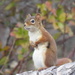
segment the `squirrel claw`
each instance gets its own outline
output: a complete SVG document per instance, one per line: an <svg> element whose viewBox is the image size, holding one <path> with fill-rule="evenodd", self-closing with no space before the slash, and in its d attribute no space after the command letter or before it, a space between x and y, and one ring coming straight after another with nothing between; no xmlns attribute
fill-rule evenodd
<svg viewBox="0 0 75 75"><path fill-rule="evenodd" d="M39 68L38 71L41 71L46 69L48 68Z"/></svg>

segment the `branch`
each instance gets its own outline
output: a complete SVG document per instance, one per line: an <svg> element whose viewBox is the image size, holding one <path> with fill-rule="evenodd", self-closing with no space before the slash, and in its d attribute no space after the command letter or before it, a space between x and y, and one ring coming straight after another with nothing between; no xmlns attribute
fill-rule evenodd
<svg viewBox="0 0 75 75"><path fill-rule="evenodd" d="M13 75L13 72L17 70L18 68L19 67L20 67L18 71L18 74L22 66L22 64L25 60L25 62L29 59L31 59L31 57L28 57L31 51L28 51L25 55L22 60L19 61L15 68L11 71L10 75Z"/></svg>
<svg viewBox="0 0 75 75"><path fill-rule="evenodd" d="M68 40L74 37L75 35L71 36L59 41L57 41L57 44L60 45L67 41Z"/></svg>
<svg viewBox="0 0 75 75"><path fill-rule="evenodd" d="M15 75L75 75L75 62L71 62L73 63L68 63L60 66L60 67L53 66L44 70L40 71L28 71L18 74Z"/></svg>

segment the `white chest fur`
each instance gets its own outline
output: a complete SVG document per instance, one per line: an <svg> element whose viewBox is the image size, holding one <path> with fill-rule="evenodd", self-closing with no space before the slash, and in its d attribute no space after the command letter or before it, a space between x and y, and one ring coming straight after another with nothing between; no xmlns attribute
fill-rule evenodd
<svg viewBox="0 0 75 75"><path fill-rule="evenodd" d="M34 65L37 69L41 68L45 68L46 66L45 65L45 61L44 63L45 59L45 55L47 48L46 49L47 45L47 41L46 43L40 44L39 43L38 48L33 48L35 49L33 55L32 59L33 58Z"/></svg>
<svg viewBox="0 0 75 75"><path fill-rule="evenodd" d="M42 37L42 35L40 31L40 30L33 32L29 32L29 37L31 42L32 40L35 44L36 41L38 41L38 39Z"/></svg>
<svg viewBox="0 0 75 75"><path fill-rule="evenodd" d="M46 67L45 64L44 60L45 62L45 55L47 48L47 46L48 42L44 42L46 43L42 43L38 44L38 47L34 48L33 56L32 57L34 64L34 65L37 69L41 68ZM34 32L29 32L29 40L34 42L34 43L39 40L42 36L42 32L41 34L40 30L38 30Z"/></svg>

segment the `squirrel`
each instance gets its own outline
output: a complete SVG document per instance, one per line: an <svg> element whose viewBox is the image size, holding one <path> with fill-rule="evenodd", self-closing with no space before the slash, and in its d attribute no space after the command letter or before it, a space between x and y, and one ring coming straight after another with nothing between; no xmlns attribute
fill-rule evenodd
<svg viewBox="0 0 75 75"><path fill-rule="evenodd" d="M59 61L61 60L57 61L57 48L56 43L54 39L50 33L44 28L41 20L41 16L40 13L38 13L34 16L30 16L32 15L28 14L26 20L25 18L24 27L28 32L30 44L34 49L34 51L32 57L34 64L35 68L37 69L46 68L57 65L57 66L61 65L59 64L63 62Z"/></svg>

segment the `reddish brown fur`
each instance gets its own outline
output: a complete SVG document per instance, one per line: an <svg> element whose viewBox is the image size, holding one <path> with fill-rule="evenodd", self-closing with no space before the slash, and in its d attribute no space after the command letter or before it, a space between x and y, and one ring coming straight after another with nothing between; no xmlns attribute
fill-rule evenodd
<svg viewBox="0 0 75 75"><path fill-rule="evenodd" d="M56 66L58 66L68 63L72 62L72 60L68 58L60 58L62 59L58 59L57 62Z"/></svg>
<svg viewBox="0 0 75 75"><path fill-rule="evenodd" d="M32 42L34 41L30 41L31 46L35 47L38 46L39 43L43 43L47 42L50 43L49 45L49 49L48 47L45 54L44 53L45 58L44 56L44 62L47 67L49 67L55 65L57 57L57 51L56 53L57 49L56 44L54 39L53 38L44 28L40 19L41 16L38 14L36 14L35 18L33 15L32 17L29 15L25 22L26 22L27 25L30 26L28 25L33 25L39 28L42 34L42 37L38 39L39 40L34 43ZM31 24L30 20L32 19L35 19L36 20L35 24Z"/></svg>
<svg viewBox="0 0 75 75"><path fill-rule="evenodd" d="M32 42L34 41L30 41L31 46L35 47L39 45L38 44L47 42L51 43L49 45L49 49L48 47L45 54L44 53L45 58L44 56L44 62L47 67L54 66L52 65L58 65L56 66L61 65L65 63L66 59L61 60L57 61L57 47L55 41L51 35L46 31L41 23L40 19L40 15L38 13L37 16L34 17L33 15L32 17L30 16L28 17L25 22L26 22L28 26L30 25L34 25L34 26L39 28L42 34L42 37L38 39L39 40L34 43ZM35 24L31 24L30 19L34 19L33 18L36 20ZM64 62L62 62L63 60ZM69 60L69 62L70 62L70 61ZM67 62L66 61L66 63L67 63ZM56 63L57 63L58 64L56 64Z"/></svg>
<svg viewBox="0 0 75 75"><path fill-rule="evenodd" d="M50 49L49 48L46 52L46 53L45 65L48 67L54 66L56 63L56 53L54 52Z"/></svg>
<svg viewBox="0 0 75 75"><path fill-rule="evenodd" d="M42 38L41 38L37 41L36 41L35 45L38 45L39 43L50 42L50 48L47 49L45 56L45 61L44 62L47 67L48 67L52 66L56 64L57 55L57 51L56 53L57 49L56 44L53 38L43 27L44 26L40 26L40 29L42 33Z"/></svg>

